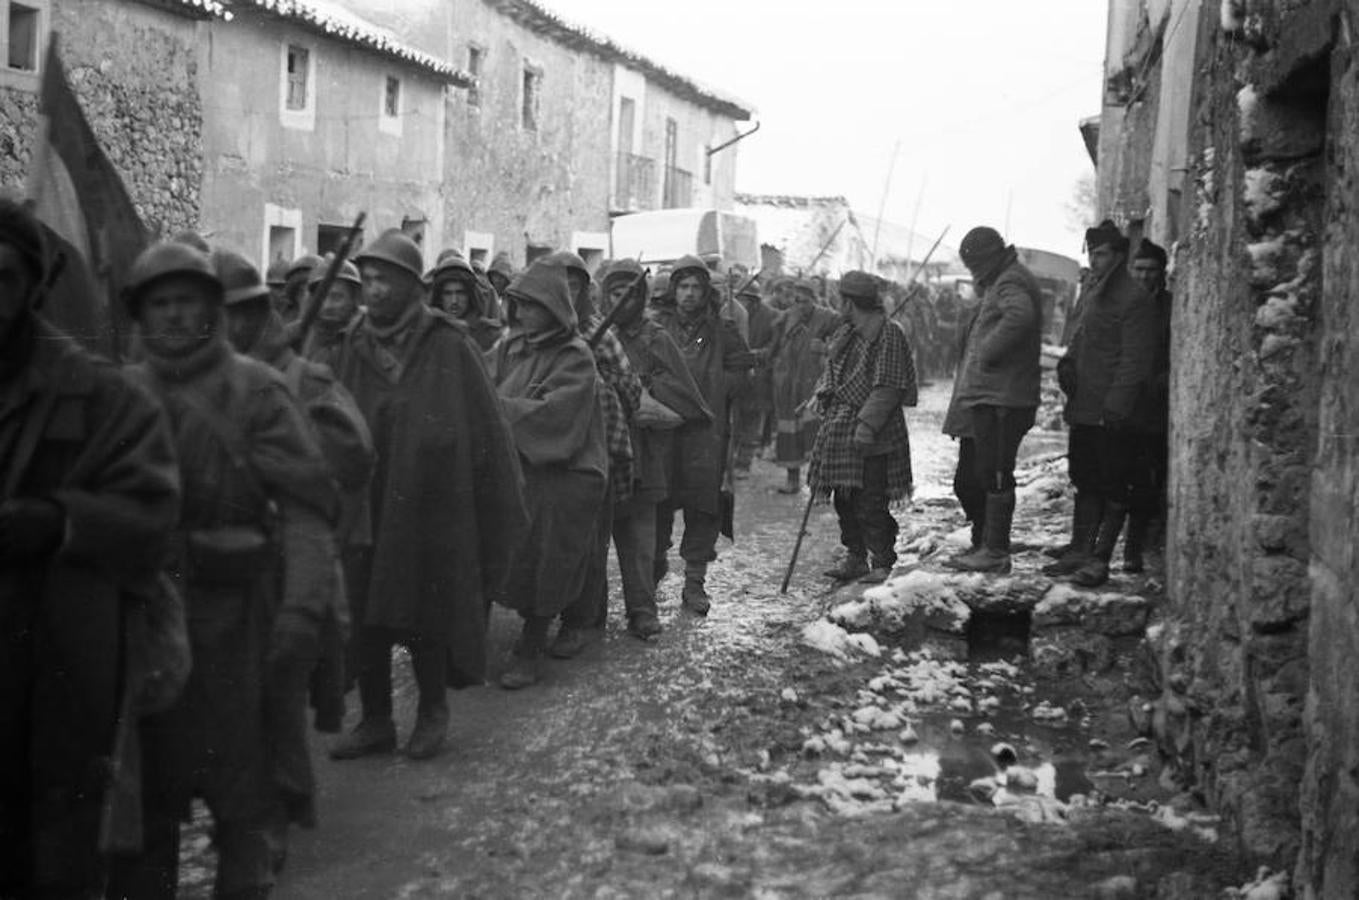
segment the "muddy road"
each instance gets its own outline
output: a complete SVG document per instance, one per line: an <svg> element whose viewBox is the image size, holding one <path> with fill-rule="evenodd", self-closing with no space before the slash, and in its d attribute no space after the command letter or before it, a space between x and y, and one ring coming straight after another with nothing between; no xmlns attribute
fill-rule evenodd
<svg viewBox="0 0 1359 900"><path fill-rule="evenodd" d="M663 636L646 644L626 635L616 589L607 631L575 661L548 661L541 685L513 694L494 685L517 632L517 619L500 609L492 620L490 685L451 694L452 723L446 752L421 764L396 755L339 763L324 757L325 739L315 738L322 821L316 832L295 832L278 898L861 896L942 898L1213 897L1244 878L1192 797L1179 792L1154 739L1139 734L1136 711L1155 688L1140 664L1137 634L1090 634L1049 611L1058 626L1038 636L1030 599L1053 587L1041 578L1039 544L1058 540L1066 522L1059 492L1061 435L1034 434L1027 443L1029 486L1021 491L1016 574L998 602L983 601L966 623L921 631L888 600L916 590L935 603L996 593L985 584L950 581L938 563L964 524L950 497L955 446L938 432L949 386L935 384L909 416L917 492L911 506L898 511L906 586L868 601L857 584L836 591L820 573L834 562L838 532L830 506L813 507L802 558L787 596L778 592L805 498L777 494L783 471L757 460L751 479L738 483L737 542L722 541L708 580L714 608L706 619L680 611L677 574L661 585ZM1160 587L1153 577L1116 577L1099 599L1106 611L1129 597L1142 603L1134 624L1154 620ZM186 896L205 896L212 860L200 829L185 874ZM414 690L403 658L398 662L398 727L404 737L414 719ZM831 646L840 634L859 635L848 648Z"/></svg>

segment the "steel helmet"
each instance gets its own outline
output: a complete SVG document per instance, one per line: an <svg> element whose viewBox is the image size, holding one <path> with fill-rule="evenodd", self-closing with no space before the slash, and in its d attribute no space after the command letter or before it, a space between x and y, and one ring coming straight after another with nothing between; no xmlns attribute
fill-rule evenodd
<svg viewBox="0 0 1359 900"><path fill-rule="evenodd" d="M219 248L213 252L211 259L224 292L224 303L231 305L269 296L269 287L261 278L259 271L244 255L224 248Z"/></svg>
<svg viewBox="0 0 1359 900"><path fill-rule="evenodd" d="M418 280L423 281L423 256L417 244L407 235L398 228L385 231L364 248L354 259L360 265L369 261L375 261L387 263L409 273Z"/></svg>
<svg viewBox="0 0 1359 900"><path fill-rule="evenodd" d="M285 260L280 258L271 263L268 268L266 276L266 282L269 287L282 287L286 285L287 277L292 266L291 261Z"/></svg>
<svg viewBox="0 0 1359 900"><path fill-rule="evenodd" d="M358 267L352 262L345 260L336 276L336 282L348 282L360 287L362 283ZM323 281L332 261L332 257L328 255L313 267L308 278L308 287L316 285Z"/></svg>
<svg viewBox="0 0 1359 900"><path fill-rule="evenodd" d="M285 281L291 281L295 275L302 273L309 274L316 264L323 260L320 256L313 254L305 254L297 258L290 263L286 272Z"/></svg>
<svg viewBox="0 0 1359 900"><path fill-rule="evenodd" d="M195 279L209 287L211 297L220 302L223 298L223 287L210 256L187 244L170 241L161 241L147 248L135 260L129 274L128 283L124 291L124 301L130 313L136 315L139 302L148 289L155 283L171 276L180 276Z"/></svg>

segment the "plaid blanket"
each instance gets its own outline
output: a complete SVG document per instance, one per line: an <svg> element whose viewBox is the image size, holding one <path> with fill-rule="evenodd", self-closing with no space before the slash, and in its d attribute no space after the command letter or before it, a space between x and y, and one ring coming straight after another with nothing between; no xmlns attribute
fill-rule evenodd
<svg viewBox="0 0 1359 900"><path fill-rule="evenodd" d="M606 439L610 460L610 475L615 503L623 502L631 496L634 478L634 452L631 441L630 423L640 404L642 385L640 379L633 370L622 344L611 329L604 333L599 343L593 348L596 365L604 388L598 394L604 416ZM581 332L587 336L593 334L603 320L603 316L595 315Z"/></svg>
<svg viewBox="0 0 1359 900"><path fill-rule="evenodd" d="M903 391L903 398L915 395L916 381L913 353L901 329L883 319L878 325L862 332L846 321L832 334L826 367L816 390L816 403L822 419L813 449L808 474L808 482L816 495L828 496L834 489L863 487L863 452L852 443L860 411L875 387L884 386ZM892 415L877 437L889 445L887 470L889 499L895 501L911 495L913 485L908 435L903 414Z"/></svg>

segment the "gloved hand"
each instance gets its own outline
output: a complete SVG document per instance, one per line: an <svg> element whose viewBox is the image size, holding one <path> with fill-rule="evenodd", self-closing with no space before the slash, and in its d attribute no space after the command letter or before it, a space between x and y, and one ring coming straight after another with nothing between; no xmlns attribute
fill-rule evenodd
<svg viewBox="0 0 1359 900"><path fill-rule="evenodd" d="M876 437L872 428L867 424L863 422L859 422L856 426L853 437L853 443L857 446L863 447L871 445L875 442Z"/></svg>
<svg viewBox="0 0 1359 900"><path fill-rule="evenodd" d="M38 498L15 498L0 504L0 560L17 562L34 559L55 550L62 543L65 527L65 513L61 506L54 501Z"/></svg>
<svg viewBox="0 0 1359 900"><path fill-rule="evenodd" d="M315 617L296 610L284 609L277 614L272 632L268 661L271 668L282 665L314 663L320 656L319 623Z"/></svg>

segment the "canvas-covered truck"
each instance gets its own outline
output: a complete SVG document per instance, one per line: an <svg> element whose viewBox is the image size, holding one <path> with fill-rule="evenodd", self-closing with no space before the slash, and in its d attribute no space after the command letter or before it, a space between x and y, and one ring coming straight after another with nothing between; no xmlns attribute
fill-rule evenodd
<svg viewBox="0 0 1359 900"><path fill-rule="evenodd" d="M724 269L734 264L745 265L752 273L760 266L760 249L756 222L748 217L722 210L699 208L678 208L626 214L613 219L611 229L611 258L639 258L643 264L661 268L685 255L694 255L706 260L720 259Z"/></svg>

